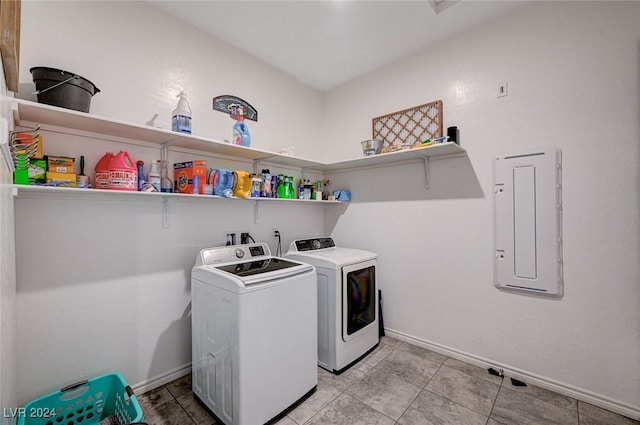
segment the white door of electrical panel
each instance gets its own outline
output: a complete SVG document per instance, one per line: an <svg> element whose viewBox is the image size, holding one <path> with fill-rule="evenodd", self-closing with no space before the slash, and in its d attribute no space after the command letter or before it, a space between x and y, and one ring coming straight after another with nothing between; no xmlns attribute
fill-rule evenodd
<svg viewBox="0 0 640 425"><path fill-rule="evenodd" d="M539 294L560 297L563 293L561 203L561 150L544 150L526 154L502 156L495 159L494 176L494 234L495 242L494 285L500 288L527 291Z"/></svg>

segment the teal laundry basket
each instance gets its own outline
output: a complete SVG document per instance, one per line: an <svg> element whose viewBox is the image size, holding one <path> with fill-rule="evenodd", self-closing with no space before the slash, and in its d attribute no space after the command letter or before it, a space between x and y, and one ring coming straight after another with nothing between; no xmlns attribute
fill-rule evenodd
<svg viewBox="0 0 640 425"><path fill-rule="evenodd" d="M121 424L141 423L143 419L143 411L132 390L120 373L109 373L104 375L69 385L55 392L42 396L27 403L19 414L18 425L97 425L105 418L115 415Z"/></svg>

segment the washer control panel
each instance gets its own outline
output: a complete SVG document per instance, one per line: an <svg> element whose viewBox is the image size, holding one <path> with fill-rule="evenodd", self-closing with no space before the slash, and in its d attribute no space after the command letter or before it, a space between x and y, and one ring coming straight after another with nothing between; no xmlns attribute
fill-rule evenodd
<svg viewBox="0 0 640 425"><path fill-rule="evenodd" d="M233 262L243 259L252 259L258 257L272 256L270 250L266 243L255 243L257 244L238 245L226 246L203 249L200 253L198 265L204 264L207 265Z"/></svg>

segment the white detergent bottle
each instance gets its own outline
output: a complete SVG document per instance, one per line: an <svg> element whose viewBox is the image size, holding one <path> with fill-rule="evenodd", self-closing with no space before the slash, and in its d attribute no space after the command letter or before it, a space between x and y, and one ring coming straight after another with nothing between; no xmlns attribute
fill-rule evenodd
<svg viewBox="0 0 640 425"><path fill-rule="evenodd" d="M153 159L150 166L150 170L148 174L148 182L154 187L155 191L160 192L161 190L161 176L158 167L158 161Z"/></svg>
<svg viewBox="0 0 640 425"><path fill-rule="evenodd" d="M191 134L192 132L192 118L191 109L188 103L186 93L183 89L177 97L179 97L179 101L177 106L172 115L172 131L173 131Z"/></svg>

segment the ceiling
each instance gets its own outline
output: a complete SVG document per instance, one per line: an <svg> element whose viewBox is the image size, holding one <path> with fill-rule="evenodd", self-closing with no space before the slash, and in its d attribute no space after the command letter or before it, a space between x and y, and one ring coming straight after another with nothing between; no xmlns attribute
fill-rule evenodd
<svg viewBox="0 0 640 425"><path fill-rule="evenodd" d="M154 5L265 62L293 76L302 82L321 91L327 91L343 83L413 54L432 44L495 18L523 5L524 1L440 0L379 0L360 1L346 0L312 1L237 0L231 1L209 0L148 0Z"/></svg>

